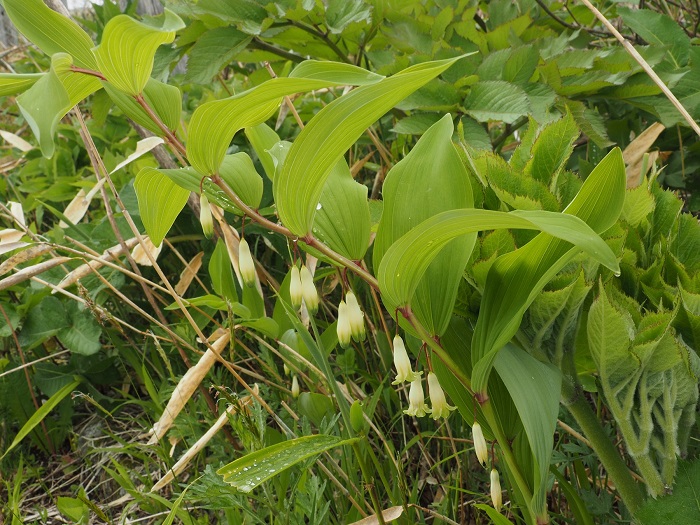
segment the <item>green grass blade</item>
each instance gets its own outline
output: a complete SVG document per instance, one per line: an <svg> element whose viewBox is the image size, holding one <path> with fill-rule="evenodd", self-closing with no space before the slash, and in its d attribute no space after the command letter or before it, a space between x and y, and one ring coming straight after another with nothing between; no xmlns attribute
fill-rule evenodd
<svg viewBox="0 0 700 525"><path fill-rule="evenodd" d="M45 402L28 420L20 430L10 445L0 458L0 461L23 440L58 404L80 384L81 380L77 379L71 383L66 385L58 391Z"/></svg>

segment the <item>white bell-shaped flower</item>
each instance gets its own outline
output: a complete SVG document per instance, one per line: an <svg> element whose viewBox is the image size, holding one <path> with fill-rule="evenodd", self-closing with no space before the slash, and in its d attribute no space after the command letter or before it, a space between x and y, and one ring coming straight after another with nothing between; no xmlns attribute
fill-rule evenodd
<svg viewBox="0 0 700 525"><path fill-rule="evenodd" d="M352 291L348 291L346 298L346 303L348 307L349 319L352 332L352 338L357 342L365 340L366 335L364 323L364 315L360 307L356 297Z"/></svg>
<svg viewBox="0 0 700 525"><path fill-rule="evenodd" d="M435 420L449 417L451 411L457 408L448 404L443 390L436 375L432 372L429 372L427 377L429 394L431 403L431 417Z"/></svg>
<svg viewBox="0 0 700 525"><path fill-rule="evenodd" d="M419 378L411 382L409 393L409 408L403 412L409 416L422 417L429 413L430 413L430 408L426 405L423 391L421 379Z"/></svg>
<svg viewBox="0 0 700 525"><path fill-rule="evenodd" d="M338 307L337 329L338 341L342 348L347 348L350 344L352 336L352 330L350 320L349 307L342 299Z"/></svg>
<svg viewBox="0 0 700 525"><path fill-rule="evenodd" d="M500 511L502 504L502 491L500 483L499 474L496 469L492 469L490 476L490 493L493 505L496 510Z"/></svg>
<svg viewBox="0 0 700 525"><path fill-rule="evenodd" d="M210 204L206 196L203 192L200 196L200 221L204 235L208 238L212 237L214 229L212 213Z"/></svg>
<svg viewBox="0 0 700 525"><path fill-rule="evenodd" d="M397 373L395 380L391 383L394 385L400 384L407 381L412 382L420 378L423 372L413 372L412 370L411 363L402 338L398 335L396 335L393 340L393 351L394 363Z"/></svg>
<svg viewBox="0 0 700 525"><path fill-rule="evenodd" d="M472 428L473 436L473 440L475 452L478 460L484 467L488 460L488 447L480 424L475 421Z"/></svg>
<svg viewBox="0 0 700 525"><path fill-rule="evenodd" d="M296 398L299 396L300 392L300 388L297 376L295 375L294 374L292 381L291 392L293 397Z"/></svg>
<svg viewBox="0 0 700 525"><path fill-rule="evenodd" d="M250 250L249 246L245 238L241 238L239 245L239 268L241 276L245 284L249 286L254 286L256 281L256 274L255 265Z"/></svg>
<svg viewBox="0 0 700 525"><path fill-rule="evenodd" d="M302 288L302 283L299 268L295 265L293 265L290 274L290 280L289 289L291 302L294 308L299 308L301 305L303 297Z"/></svg>
<svg viewBox="0 0 700 525"><path fill-rule="evenodd" d="M318 293L311 273L305 265L301 267L300 275L303 300L309 313L314 315L318 309L319 299Z"/></svg>

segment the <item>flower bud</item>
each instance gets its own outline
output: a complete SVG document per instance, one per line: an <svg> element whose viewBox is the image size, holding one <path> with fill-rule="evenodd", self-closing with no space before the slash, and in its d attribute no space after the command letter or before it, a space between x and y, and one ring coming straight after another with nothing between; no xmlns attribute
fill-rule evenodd
<svg viewBox="0 0 700 525"><path fill-rule="evenodd" d="M348 308L347 304L341 300L338 309L337 329L338 341L342 348L347 348L350 344L352 333L352 329L350 323Z"/></svg>
<svg viewBox="0 0 700 525"><path fill-rule="evenodd" d="M452 410L456 410L456 407L448 405L443 389L442 389L437 377L433 372L429 372L427 377L428 385L428 389L432 407L431 406L431 411L433 419L436 420L440 418L447 418Z"/></svg>
<svg viewBox="0 0 700 525"><path fill-rule="evenodd" d="M422 417L431 412L430 409L424 402L424 396L421 379L419 378L411 382L409 393L409 408L403 412L409 416Z"/></svg>
<svg viewBox="0 0 700 525"><path fill-rule="evenodd" d="M300 388L297 376L295 375L294 374L292 381L291 392L293 397L296 398L299 396L300 392Z"/></svg>
<svg viewBox="0 0 700 525"><path fill-rule="evenodd" d="M319 299L318 293L315 286L312 274L305 265L301 267L300 275L303 300L309 313L314 315L318 309Z"/></svg>
<svg viewBox="0 0 700 525"><path fill-rule="evenodd" d="M400 384L406 381L412 382L420 378L423 372L412 372L411 363L402 338L398 335L396 335L393 340L393 348L394 364L397 371L397 375L395 379L392 383L394 385Z"/></svg>
<svg viewBox="0 0 700 525"><path fill-rule="evenodd" d="M496 510L500 511L502 504L502 493L498 471L492 468L490 476L490 493L493 505Z"/></svg>
<svg viewBox="0 0 700 525"><path fill-rule="evenodd" d="M291 371L286 363L283 363L283 370L285 375L288 376L291 374Z"/></svg>
<svg viewBox="0 0 700 525"><path fill-rule="evenodd" d="M366 424L364 419L364 415L362 406L359 400L355 400L350 408L350 422L353 429L356 433L360 433L364 431Z"/></svg>
<svg viewBox="0 0 700 525"><path fill-rule="evenodd" d="M290 296L291 302L293 307L298 309L301 305L303 297L302 290L302 283L298 267L295 265L293 265L290 274L290 282L289 286Z"/></svg>
<svg viewBox="0 0 700 525"><path fill-rule="evenodd" d="M350 325L352 332L352 338L357 342L365 340L366 335L364 323L364 316L356 297L352 291L348 291L346 298L346 303L348 307Z"/></svg>
<svg viewBox="0 0 700 525"><path fill-rule="evenodd" d="M239 245L239 268L241 276L245 284L249 286L254 286L256 281L256 274L255 265L250 250L249 246L245 238L241 238Z"/></svg>
<svg viewBox="0 0 700 525"><path fill-rule="evenodd" d="M488 447L480 424L475 421L472 428L473 435L473 439L474 447L477 458L482 465L485 466L487 462L488 458Z"/></svg>
<svg viewBox="0 0 700 525"><path fill-rule="evenodd" d="M214 230L212 213L210 205L208 199L204 193L200 193L200 221L204 235L208 238L211 238Z"/></svg>

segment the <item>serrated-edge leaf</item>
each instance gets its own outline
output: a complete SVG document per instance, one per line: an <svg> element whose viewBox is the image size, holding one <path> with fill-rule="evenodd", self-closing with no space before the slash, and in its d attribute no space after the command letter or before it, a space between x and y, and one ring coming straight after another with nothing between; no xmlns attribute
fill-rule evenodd
<svg viewBox="0 0 700 525"><path fill-rule="evenodd" d="M105 27L100 45L94 48L94 55L101 73L118 89L130 95L135 96L141 93L149 80L153 66L153 62L156 50L160 45L172 42L175 37L175 32L185 26L183 21L173 12L166 9L162 18L162 26L156 27L138 21L126 15L119 15L109 20Z"/></svg>
<svg viewBox="0 0 700 525"><path fill-rule="evenodd" d="M568 242L551 236L547 233L542 233L523 247L498 258L489 271L482 299L480 311L475 328L472 347L472 361L474 365L471 384L476 391L485 391L493 362L499 349L511 339L518 329L524 312L547 282L576 254L577 250L572 250ZM624 163L619 148L615 148L596 166L564 213L580 217L595 233L602 233L616 222L621 212L624 201L626 180Z"/></svg>
<svg viewBox="0 0 700 525"><path fill-rule="evenodd" d="M358 442L360 438L344 439L330 435L317 434L294 439L273 445L246 455L218 469L216 473L223 477L224 482L228 483L243 493L247 493L274 476L292 466L333 448Z"/></svg>
<svg viewBox="0 0 700 525"><path fill-rule="evenodd" d="M315 211L326 180L335 164L369 126L401 100L440 74L462 57L424 63L410 67L397 74L376 83L356 89L326 106L310 121L294 142L285 161L278 183L274 187L275 199L281 221L296 235L305 235L311 232Z"/></svg>
<svg viewBox="0 0 700 525"><path fill-rule="evenodd" d="M191 192L179 186L159 170L147 167L141 170L135 179L134 186L137 195L141 219L154 246L160 246L164 238L188 200Z"/></svg>

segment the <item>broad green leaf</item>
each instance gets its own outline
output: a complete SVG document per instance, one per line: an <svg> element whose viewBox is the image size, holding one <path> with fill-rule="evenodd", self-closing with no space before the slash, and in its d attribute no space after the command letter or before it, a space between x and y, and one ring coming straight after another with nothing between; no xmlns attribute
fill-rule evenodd
<svg viewBox="0 0 700 525"><path fill-rule="evenodd" d="M316 427L320 427L323 421L324 417L328 418L335 414L335 408L331 398L325 395L311 392L304 392L300 394L297 402L298 406L298 410L301 415L307 417Z"/></svg>
<svg viewBox="0 0 700 525"><path fill-rule="evenodd" d="M33 74L23 74L1 73L0 76L0 96L7 96L16 95L26 90L32 86L46 74L41 73Z"/></svg>
<svg viewBox="0 0 700 525"><path fill-rule="evenodd" d="M700 460L696 459L692 461L681 461L678 466L678 473L673 488L672 494L663 496L656 499L648 498L646 503L636 516L641 525L676 524L690 524L696 522L700 511Z"/></svg>
<svg viewBox="0 0 700 525"><path fill-rule="evenodd" d="M190 50L184 81L202 84L209 83L214 76L218 74L220 70L234 59L248 44L251 40L250 36L232 27L218 27L208 31L201 36Z"/></svg>
<svg viewBox="0 0 700 525"><path fill-rule="evenodd" d="M12 442L0 458L0 461L23 440L58 404L80 384L80 380L76 380L62 388L47 400L27 421L17 434Z"/></svg>
<svg viewBox="0 0 700 525"><path fill-rule="evenodd" d="M571 114L567 113L563 118L545 127L538 136L532 148L532 157L526 165L523 172L548 186L553 179L555 180L560 171L564 168L573 150L573 143L579 134L577 127Z"/></svg>
<svg viewBox="0 0 700 525"><path fill-rule="evenodd" d="M47 296L37 305L30 309L19 334L19 344L25 351L30 349L57 333L61 330L69 326L69 320L64 307L60 300L54 296Z"/></svg>
<svg viewBox="0 0 700 525"><path fill-rule="evenodd" d="M622 18L625 24L650 44L668 48L675 66L679 68L687 65L691 42L689 37L677 22L664 14L646 9L632 9L625 7L620 7L616 10Z"/></svg>
<svg viewBox="0 0 700 525"><path fill-rule="evenodd" d="M174 183L171 179L156 169L147 167L142 169L135 179L134 186L138 199L139 209L142 221L153 244L159 246L188 200L190 192Z"/></svg>
<svg viewBox="0 0 700 525"><path fill-rule="evenodd" d="M137 21L126 15L120 15L111 19L105 27L100 45L94 48L94 53L99 69L109 82L119 90L133 96L140 95L147 83L151 74L155 52L160 45L173 42L176 31L185 27L184 22L175 14L167 9L160 18L161 23L160 27Z"/></svg>
<svg viewBox="0 0 700 525"><path fill-rule="evenodd" d="M221 164L219 173L221 177L247 205L255 209L259 208L263 193L263 181L261 176L257 172L250 157L244 152L226 156Z"/></svg>
<svg viewBox="0 0 700 525"><path fill-rule="evenodd" d="M175 86L163 83L150 77L143 91L144 98L148 104L166 125L170 130L176 130L179 126L181 113L182 95L179 89ZM104 89L120 110L137 123L157 134L162 136L162 132L139 104L135 101L133 97L117 89L108 82L103 82Z"/></svg>
<svg viewBox="0 0 700 525"><path fill-rule="evenodd" d="M212 280L212 285L216 293L232 302L238 302L238 294L233 273L231 259L228 253L226 245L222 239L219 239L213 253L208 266L208 271ZM249 317L249 313L244 316Z"/></svg>
<svg viewBox="0 0 700 525"><path fill-rule="evenodd" d="M70 320L70 325L58 332L58 337L65 347L73 353L84 355L92 355L100 351L101 347L100 338L102 332L101 328L89 311L79 307L78 303L73 302L69 304L67 310Z"/></svg>
<svg viewBox="0 0 700 525"><path fill-rule="evenodd" d="M516 83L527 83L534 73L540 57L538 50L531 46L520 46L513 50L505 64L502 74L502 79L509 82Z"/></svg>
<svg viewBox="0 0 700 525"><path fill-rule="evenodd" d="M473 198L468 173L452 141L453 127L451 116L447 114L423 135L410 153L390 170L383 185L383 196L384 208L374 244L373 260L375 268L379 268L381 261L393 243L425 220L443 211L473 207ZM476 238L474 233L453 243L432 260L424 275L416 277L415 297L412 306L418 318L431 333L441 335L447 327L453 309L459 284Z"/></svg>
<svg viewBox="0 0 700 525"><path fill-rule="evenodd" d="M274 476L294 465L334 448L355 443L360 439L356 438L344 440L335 436L318 434L303 437L283 442L246 455L217 470L217 474L223 477L224 482L228 483L241 492L247 493Z"/></svg>
<svg viewBox="0 0 700 525"><path fill-rule="evenodd" d="M426 220L393 243L382 259L377 275L385 304L389 312L410 303L418 281L432 261L449 242L463 235L479 231L503 228L540 230L545 233L538 237L562 244L565 252L577 253L581 250L613 271L619 271L616 256L603 240L581 219L573 215L542 211L524 211L518 210L507 213L480 209L461 209L443 212ZM521 249L500 258L519 253Z"/></svg>
<svg viewBox="0 0 700 525"><path fill-rule="evenodd" d="M473 374L472 385L475 391L485 391L493 361L497 353L517 332L524 312L545 285L580 250L571 248L571 238L557 238L546 231L519 249L498 258L489 271L475 328L472 349ZM602 233L617 221L623 207L626 181L624 164L620 150L616 148L609 153L590 174L574 199L563 213L578 217L595 233ZM586 254L618 273L619 269L614 253L606 245L606 249L594 248L591 244ZM608 260L601 262L601 256Z"/></svg>
<svg viewBox="0 0 700 525"><path fill-rule="evenodd" d="M5 10L15 26L20 32L49 56L64 52L72 56L75 63L79 67L96 70L97 66L92 50L94 43L87 33L73 21L47 7L42 0L2 0Z"/></svg>
<svg viewBox="0 0 700 525"><path fill-rule="evenodd" d="M325 11L326 24L331 33L336 34L340 34L349 24L360 22L370 22L371 18L372 6L362 0L329 0L327 9Z"/></svg>
<svg viewBox="0 0 700 525"><path fill-rule="evenodd" d="M246 204L254 208L259 207L263 191L263 182L261 177L257 172L248 154L243 152L225 156L220 171L220 176ZM146 168L142 170L143 175L156 171L166 176L179 186L185 189L199 194L202 188L211 202L229 211L240 213L240 211L221 189L208 178L204 178L191 167L177 169L164 169Z"/></svg>
<svg viewBox="0 0 700 525"><path fill-rule="evenodd" d="M499 353L493 365L506 387L522 421L535 462L533 497L533 508L537 511L546 511L547 478L554 444L554 435L559 409L559 400L561 396L561 372L552 365L540 362L526 352L508 344Z"/></svg>
<svg viewBox="0 0 700 525"><path fill-rule="evenodd" d="M187 148L188 159L194 168L203 175L212 175L217 173L233 136L242 128L255 126L264 122L276 109L284 96L331 86L375 83L384 77L351 65L327 62L306 61L298 66L289 77L272 79L246 92L221 100L202 104L194 112L190 121Z"/></svg>
<svg viewBox="0 0 700 525"><path fill-rule="evenodd" d="M369 246L370 230L370 214L367 198L368 188L353 179L348 166L344 159L340 159L332 171L327 181L320 198L314 222L313 233L323 242L327 244L335 251L352 260L361 260Z"/></svg>
<svg viewBox="0 0 700 525"><path fill-rule="evenodd" d="M17 98L19 108L32 129L40 145L43 155L48 158L52 157L55 150L54 137L59 122L70 110L76 104L101 87L100 82L96 78L71 72L72 61L71 56L65 53L56 53L52 58L50 71L42 76L34 85Z"/></svg>
<svg viewBox="0 0 700 525"><path fill-rule="evenodd" d="M490 120L498 120L508 123L512 123L519 118L526 115L530 112L530 105L527 94L517 85L503 81L482 81L472 86L471 90L464 103L467 113L479 122L486 122Z"/></svg>
<svg viewBox="0 0 700 525"><path fill-rule="evenodd" d="M274 180L276 170L275 166L275 162L269 151L274 145L280 142L280 138L274 130L262 122L256 126L246 128L245 133L260 161L265 171L265 173L270 180Z"/></svg>
<svg viewBox="0 0 700 525"><path fill-rule="evenodd" d="M403 118L395 124L392 130L393 131L398 134L421 135L424 133L442 117L437 113L419 113Z"/></svg>
<svg viewBox="0 0 700 525"><path fill-rule="evenodd" d="M281 221L296 235L306 235L311 232L314 216L325 182L336 163L369 126L401 100L440 74L462 57L418 64L382 81L356 89L326 106L310 121L293 143L274 189L275 199Z"/></svg>

